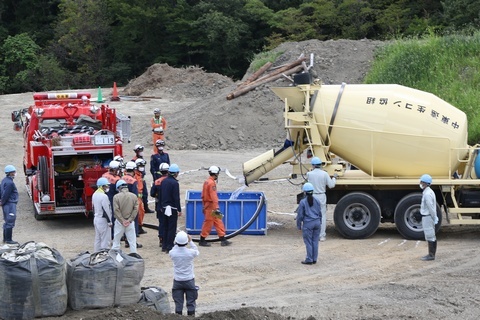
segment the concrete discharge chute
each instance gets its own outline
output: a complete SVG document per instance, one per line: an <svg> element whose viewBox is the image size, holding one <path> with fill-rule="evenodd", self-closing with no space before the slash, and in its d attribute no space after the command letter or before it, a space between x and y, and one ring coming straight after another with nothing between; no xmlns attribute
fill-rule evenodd
<svg viewBox="0 0 480 320"><path fill-rule="evenodd" d="M331 175L337 173L340 177L335 188L327 191L328 202L336 205L334 220L337 231L347 238L364 238L373 234L381 222L394 222L399 232L408 239L423 239L419 208L421 196L418 186L419 177L426 172L432 176L438 203L438 214L441 218L443 208L450 223L463 224L468 218L468 224L480 223L480 187L474 169L478 146L470 147L467 143L467 119L465 113L432 94L418 90L394 84L367 85L320 85L307 83L294 86L271 89L284 101L285 127L289 146L283 147L277 152L269 151L245 163L243 167L246 184L250 184L283 163L288 162L293 165L293 176L304 176L311 167L308 161L301 162L303 152L320 157L324 162L324 169ZM476 212L472 207L479 207Z"/></svg>

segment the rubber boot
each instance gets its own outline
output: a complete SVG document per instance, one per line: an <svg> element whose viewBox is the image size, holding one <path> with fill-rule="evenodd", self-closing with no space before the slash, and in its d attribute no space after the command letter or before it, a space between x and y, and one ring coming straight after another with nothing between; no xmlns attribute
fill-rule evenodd
<svg viewBox="0 0 480 320"><path fill-rule="evenodd" d="M435 259L434 247L436 243L436 241L428 241L428 251L429 251L428 255L425 256L420 259L423 261L430 261Z"/></svg>
<svg viewBox="0 0 480 320"><path fill-rule="evenodd" d="M434 259L435 259L437 246L437 241L435 241L437 240L433 241L433 245L432 254Z"/></svg>
<svg viewBox="0 0 480 320"><path fill-rule="evenodd" d="M139 234L145 234L148 232L143 229L143 226L139 226Z"/></svg>
<svg viewBox="0 0 480 320"><path fill-rule="evenodd" d="M6 239L5 229L3 229L3 243L5 243Z"/></svg>
<svg viewBox="0 0 480 320"><path fill-rule="evenodd" d="M205 237L200 237L199 246L209 247L212 245L206 241Z"/></svg>
<svg viewBox="0 0 480 320"><path fill-rule="evenodd" d="M162 247L163 243L163 239L160 237L159 238L159 247Z"/></svg>
<svg viewBox="0 0 480 320"><path fill-rule="evenodd" d="M155 213L155 211L151 210L148 206L148 202L144 202L145 213Z"/></svg>
<svg viewBox="0 0 480 320"><path fill-rule="evenodd" d="M187 315L190 316L196 317L195 316L195 311L187 311Z"/></svg>
<svg viewBox="0 0 480 320"><path fill-rule="evenodd" d="M233 243L229 241L223 236L224 237L220 237L221 245L222 246L228 246L232 244Z"/></svg>
<svg viewBox="0 0 480 320"><path fill-rule="evenodd" d="M125 240L125 247L128 248L130 247L130 245L128 241L129 240ZM141 248L144 246L142 245L137 242L136 245L137 248Z"/></svg>
<svg viewBox="0 0 480 320"><path fill-rule="evenodd" d="M11 228L6 228L8 229L4 229L5 237L5 243L7 244L16 245L20 244L17 242L12 240L13 229Z"/></svg>

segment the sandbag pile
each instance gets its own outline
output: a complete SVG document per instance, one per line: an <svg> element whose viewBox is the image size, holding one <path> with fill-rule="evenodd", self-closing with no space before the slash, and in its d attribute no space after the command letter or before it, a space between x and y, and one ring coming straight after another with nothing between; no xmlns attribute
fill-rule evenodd
<svg viewBox="0 0 480 320"><path fill-rule="evenodd" d="M100 308L134 304L140 300L141 294L141 290L140 283L144 274L144 260L136 254L128 255L120 251L110 250L104 250L91 254L87 252L79 254L76 258L67 261L68 303L73 310Z"/></svg>
<svg viewBox="0 0 480 320"><path fill-rule="evenodd" d="M41 242L37 243L30 241L17 248L0 250L0 319L32 319L36 317L59 316L65 314L67 307L67 292L65 266L65 260L56 249L52 248Z"/></svg>

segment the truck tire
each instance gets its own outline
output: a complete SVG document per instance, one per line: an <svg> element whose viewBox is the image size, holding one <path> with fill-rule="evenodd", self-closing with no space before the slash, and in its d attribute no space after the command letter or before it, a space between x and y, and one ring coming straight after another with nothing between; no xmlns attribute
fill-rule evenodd
<svg viewBox="0 0 480 320"><path fill-rule="evenodd" d="M345 238L350 239L362 239L367 238L374 234L380 224L381 212L380 206L374 197L366 193L360 192L354 192L348 194L341 198L335 206L334 215L334 221L336 230Z"/></svg>
<svg viewBox="0 0 480 320"><path fill-rule="evenodd" d="M422 197L422 193L411 193L402 198L397 205L394 214L394 220L398 231L406 240L420 240L424 239L424 236L422 224L422 218L420 212L421 201ZM438 203L436 204L437 210L437 216L439 221L435 228L437 233L440 229L442 220L442 212Z"/></svg>
<svg viewBox="0 0 480 320"><path fill-rule="evenodd" d="M48 171L47 160L45 156L40 156L38 159L38 163L39 175L38 179L39 183L39 188L44 194L48 194L49 192L49 180Z"/></svg>

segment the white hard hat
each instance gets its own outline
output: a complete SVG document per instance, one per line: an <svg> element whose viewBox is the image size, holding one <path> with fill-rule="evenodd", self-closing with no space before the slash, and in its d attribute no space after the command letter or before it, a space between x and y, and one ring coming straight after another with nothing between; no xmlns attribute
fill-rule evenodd
<svg viewBox="0 0 480 320"><path fill-rule="evenodd" d="M146 160L142 159L143 158L139 158L135 160L136 167L137 166L145 166L146 164Z"/></svg>
<svg viewBox="0 0 480 320"><path fill-rule="evenodd" d="M155 108L154 110L154 114L156 114L159 113L157 114L161 113L161 110L159 108Z"/></svg>
<svg viewBox="0 0 480 320"><path fill-rule="evenodd" d="M181 231L177 233L175 239L175 243L179 244L180 245L186 245L188 242L188 236L186 232L182 231Z"/></svg>
<svg viewBox="0 0 480 320"><path fill-rule="evenodd" d="M120 165L119 161L113 160L111 162L110 160L109 167L109 168L114 169L118 169Z"/></svg>
<svg viewBox="0 0 480 320"><path fill-rule="evenodd" d="M118 155L116 156L115 156L113 160L120 162L122 162L124 160L122 156Z"/></svg>
<svg viewBox="0 0 480 320"><path fill-rule="evenodd" d="M168 171L169 169L169 164L167 163L161 163L159 167L159 171Z"/></svg>
<svg viewBox="0 0 480 320"><path fill-rule="evenodd" d="M209 173L218 174L220 172L220 168L216 166L210 166L208 170Z"/></svg>
<svg viewBox="0 0 480 320"><path fill-rule="evenodd" d="M133 151L142 151L144 150L144 146L139 144L138 144L134 147Z"/></svg>
<svg viewBox="0 0 480 320"><path fill-rule="evenodd" d="M130 161L126 163L125 168L125 169L129 170L133 170L137 167L136 166L135 162L131 161Z"/></svg>

